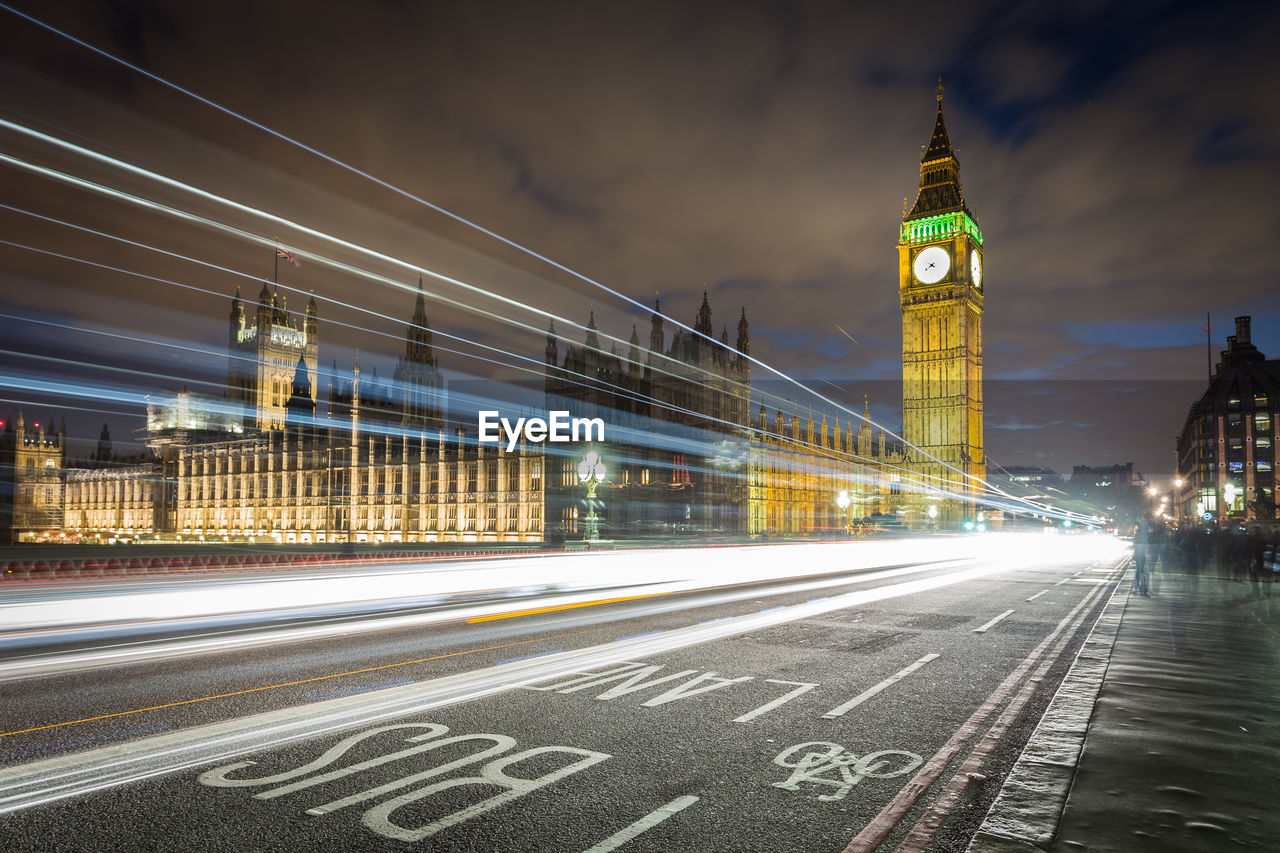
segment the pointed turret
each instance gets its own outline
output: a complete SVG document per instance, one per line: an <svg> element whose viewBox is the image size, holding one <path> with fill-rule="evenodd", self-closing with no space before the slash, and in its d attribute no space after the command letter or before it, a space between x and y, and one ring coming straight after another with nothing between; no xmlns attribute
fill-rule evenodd
<svg viewBox="0 0 1280 853"><path fill-rule="evenodd" d="M229 322L229 336L228 340L229 346L233 347L240 341L245 324L245 317L244 304L241 297L240 287L238 285L232 301Z"/></svg>
<svg viewBox="0 0 1280 853"><path fill-rule="evenodd" d="M640 343L637 326L633 322L633 329L629 341L628 359L633 366L639 365L640 359Z"/></svg>
<svg viewBox="0 0 1280 853"><path fill-rule="evenodd" d="M274 323L281 325L285 325L288 321L288 317L285 297L279 294L277 287L272 294L272 299L273 313L272 318Z"/></svg>
<svg viewBox="0 0 1280 853"><path fill-rule="evenodd" d="M857 434L857 455L864 457L870 457L872 450L872 436L873 432L870 419L869 402L867 395L864 395L864 409L862 417L862 422L859 426Z"/></svg>
<svg viewBox="0 0 1280 853"><path fill-rule="evenodd" d="M737 350L744 355L750 355L750 348L749 325L745 313L745 306L743 306L737 329Z"/></svg>
<svg viewBox="0 0 1280 853"><path fill-rule="evenodd" d="M546 364L553 366L558 365L558 348L557 335L553 319L550 323L546 338L545 355Z"/></svg>
<svg viewBox="0 0 1280 853"><path fill-rule="evenodd" d="M663 318L661 314L660 299L655 298L655 305L654 312L651 316L651 327L649 347L650 352L654 354L662 354L665 344L665 335L663 327Z"/></svg>
<svg viewBox="0 0 1280 853"><path fill-rule="evenodd" d="M942 105L943 101L943 89L940 76L937 91L937 111L935 125L930 141L926 147L921 159L921 163L948 158L955 158L945 124Z"/></svg>
<svg viewBox="0 0 1280 853"><path fill-rule="evenodd" d="M714 333L711 318L711 310L709 304L707 291L704 289L703 299L698 312L694 327L695 331L710 338L713 337Z"/></svg>
<svg viewBox="0 0 1280 853"><path fill-rule="evenodd" d="M304 329L306 340L309 345L318 345L318 305L312 292L306 307Z"/></svg>
<svg viewBox="0 0 1280 853"><path fill-rule="evenodd" d="M412 320L406 331L406 347L404 361L413 364L435 366L436 362L432 346L432 334L425 306L425 295L421 276L420 275Z"/></svg>
<svg viewBox="0 0 1280 853"><path fill-rule="evenodd" d="M264 335L270 327L272 322L273 306L272 294L268 284L264 283L259 295L255 318L255 322L259 335Z"/></svg>
<svg viewBox="0 0 1280 853"><path fill-rule="evenodd" d="M112 445L108 425L104 422L100 435L94 459L99 462L106 462L110 461L112 454Z"/></svg>
<svg viewBox="0 0 1280 853"><path fill-rule="evenodd" d="M594 311L592 310L589 316L589 320L585 342L586 347L590 349L599 349L600 345L597 333L597 328L594 317Z"/></svg>
<svg viewBox="0 0 1280 853"><path fill-rule="evenodd" d="M934 129L929 142L922 155L920 171L920 187L917 198L906 218L910 219L948 212L968 211L964 201L959 175L959 162L952 148L943 115L941 78L939 81L937 95L937 110Z"/></svg>
<svg viewBox="0 0 1280 853"><path fill-rule="evenodd" d="M289 425L303 427L311 424L314 419L315 411L315 403L312 393L312 385L308 367L304 356L300 355L295 368L295 373L292 384L292 393L286 404L286 421Z"/></svg>

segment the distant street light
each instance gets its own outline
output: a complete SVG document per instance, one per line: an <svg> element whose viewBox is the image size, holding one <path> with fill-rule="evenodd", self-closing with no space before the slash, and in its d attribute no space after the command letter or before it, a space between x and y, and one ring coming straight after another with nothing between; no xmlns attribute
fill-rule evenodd
<svg viewBox="0 0 1280 853"><path fill-rule="evenodd" d="M1153 497L1158 494L1158 490L1155 486L1148 487L1148 494Z"/></svg>

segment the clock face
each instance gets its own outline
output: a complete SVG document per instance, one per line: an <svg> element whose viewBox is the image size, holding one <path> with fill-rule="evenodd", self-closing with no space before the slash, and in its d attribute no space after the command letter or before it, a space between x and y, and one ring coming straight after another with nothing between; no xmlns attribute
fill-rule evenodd
<svg viewBox="0 0 1280 853"><path fill-rule="evenodd" d="M975 250L971 251L970 270L972 279L974 286L980 289L982 284L982 264L980 254Z"/></svg>
<svg viewBox="0 0 1280 853"><path fill-rule="evenodd" d="M941 280L947 273L950 263L950 258L946 250L938 246L931 246L921 251L916 257L914 263L914 272L917 279L922 283L931 284Z"/></svg>

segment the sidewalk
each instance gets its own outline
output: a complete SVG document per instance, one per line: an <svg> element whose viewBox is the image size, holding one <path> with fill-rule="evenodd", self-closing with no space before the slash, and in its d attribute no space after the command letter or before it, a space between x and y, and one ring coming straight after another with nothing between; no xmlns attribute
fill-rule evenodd
<svg viewBox="0 0 1280 853"><path fill-rule="evenodd" d="M1252 583L1202 576L1195 585L1186 577L1157 571L1150 599L1129 595L1129 571L970 846L969 853L1104 853L1161 853L1280 849L1280 582ZM1088 687L1090 669L1100 676ZM1097 699L1090 705L1086 697L1095 689Z"/></svg>

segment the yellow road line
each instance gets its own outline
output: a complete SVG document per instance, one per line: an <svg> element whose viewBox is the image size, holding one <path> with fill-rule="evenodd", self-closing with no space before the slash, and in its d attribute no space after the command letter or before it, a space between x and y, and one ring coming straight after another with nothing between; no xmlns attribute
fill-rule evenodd
<svg viewBox="0 0 1280 853"><path fill-rule="evenodd" d="M64 726L118 717L132 714L202 702L334 678L377 671L395 667L444 659L459 656L596 632L604 629L599 628L508 643L372 667L351 671L303 679L180 701L126 711L1 733L0 737L4 737Z"/></svg>
<svg viewBox="0 0 1280 853"><path fill-rule="evenodd" d="M473 617L465 620L469 623L478 623L496 620L565 610L652 597L669 594L668 592L653 593L576 603L510 612L506 613Z"/></svg>

